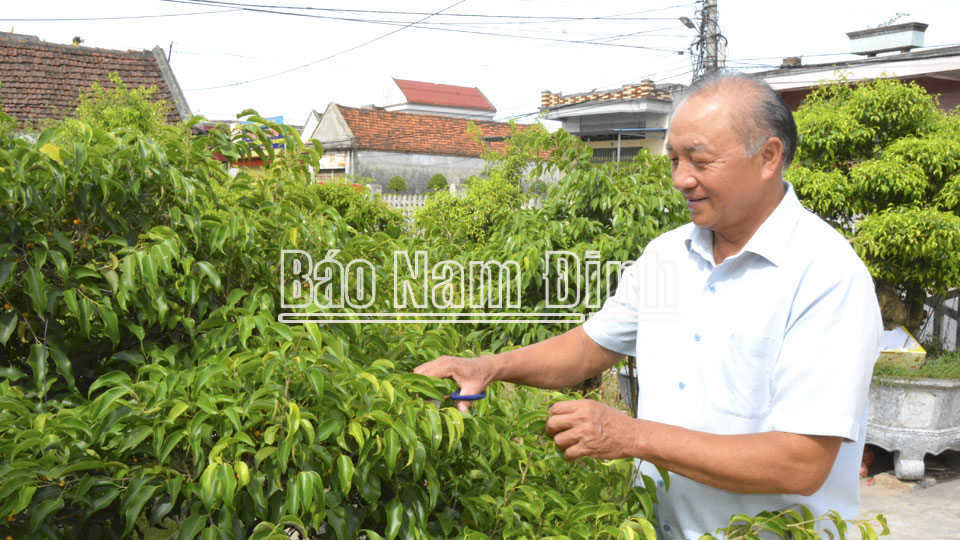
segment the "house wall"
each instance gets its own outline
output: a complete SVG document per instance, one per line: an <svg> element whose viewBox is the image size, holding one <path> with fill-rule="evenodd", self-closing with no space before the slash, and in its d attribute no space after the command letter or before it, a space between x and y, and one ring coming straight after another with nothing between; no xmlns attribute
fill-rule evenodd
<svg viewBox="0 0 960 540"><path fill-rule="evenodd" d="M484 163L482 159L469 157L402 153L362 150L355 153L351 169L352 174L375 179L377 184L385 188L390 179L396 175L402 176L408 185L408 193L423 193L427 191L426 186L430 177L437 173L444 175L449 184L460 184L469 176L479 174L483 169Z"/></svg>
<svg viewBox="0 0 960 540"><path fill-rule="evenodd" d="M667 127L669 115L665 114L643 113L617 113L613 114L574 116L562 119L562 128L567 131L577 136L586 135L592 132L602 132L607 130L637 128L641 127L650 129ZM645 134L646 138L640 139L621 140L621 148L641 146L648 148L653 155L665 155L665 132L651 132ZM617 141L594 141L585 143L594 148L617 148Z"/></svg>
<svg viewBox="0 0 960 540"><path fill-rule="evenodd" d="M939 95L940 110L948 111L960 106L960 81L949 80L931 77L902 78L906 82L913 81L920 85L931 95ZM807 95L811 94L812 88L802 88L798 89L784 90L777 91L791 110L796 111Z"/></svg>

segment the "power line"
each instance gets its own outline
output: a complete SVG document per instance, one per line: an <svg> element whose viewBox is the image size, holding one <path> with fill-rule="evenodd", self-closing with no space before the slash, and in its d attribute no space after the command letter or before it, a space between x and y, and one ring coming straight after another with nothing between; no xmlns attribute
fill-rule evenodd
<svg viewBox="0 0 960 540"><path fill-rule="evenodd" d="M627 14L583 17L541 16L479 14L445 13L436 15L442 17L490 18L499 19L530 20L537 22L559 22L593 20L614 20L625 21L648 20L674 20L674 17L627 17L631 15L648 13L681 7L686 7L694 4L687 3L648 10L626 13ZM332 12L337 13L350 13L384 15L435 16L427 12L396 11L386 10L369 10L338 8L323 8L311 6L294 6L270 4L258 4L220 0L194 0L183 2L176 0L160 0L165 2L180 3L190 3L200 5L223 6L231 6L237 9L270 9Z"/></svg>
<svg viewBox="0 0 960 540"><path fill-rule="evenodd" d="M203 12L194 12L170 14L145 15L129 16L97 17L75 18L0 18L0 21L11 22L66 22L89 21L122 20L160 18L216 14L229 12L242 11L242 10L234 8L229 9Z"/></svg>
<svg viewBox="0 0 960 540"><path fill-rule="evenodd" d="M676 49L616 43L608 43L585 40L573 40L533 36L528 36L471 30L448 28L443 28L426 25L419 25L416 29L448 32L541 41L569 44L582 44L659 51L669 52ZM413 23L407 23L392 21L336 17L303 13L295 13L250 7L238 8L245 11L310 18L336 20L393 26L401 26L405 28L418 24L420 20ZM166 2L196 5L221 5L209 3L205 0L161 0Z"/></svg>
<svg viewBox="0 0 960 540"><path fill-rule="evenodd" d="M577 40L541 37L535 36L520 36L513 34L506 34L495 32L486 32L449 28L441 28L425 25L415 27L420 30L431 30L439 32L451 32L461 34L501 37L577 45L593 45L605 47L615 47L631 49L640 49L654 51L673 52L677 49L659 47L651 47L643 45L633 45L622 43L607 43L585 40ZM239 8L247 11L320 19L327 19L393 26L401 26L407 28L420 22L405 23L386 21L378 21L366 19L350 19L342 17L332 17L320 15L311 15L303 13L292 13L281 11L273 11L256 8ZM161 1L200 5L208 4L197 4L197 0L163 0ZM311 65L327 59L326 58L307 65Z"/></svg>
<svg viewBox="0 0 960 540"><path fill-rule="evenodd" d="M201 91L242 85L274 77L304 68L337 57L375 42L406 29L426 20L436 14L431 14L419 20L408 24L355 46L341 51L318 60L309 63L272 74L240 82L204 88L188 90L189 91ZM461 4L467 0L458 0L457 2L437 12L436 15Z"/></svg>

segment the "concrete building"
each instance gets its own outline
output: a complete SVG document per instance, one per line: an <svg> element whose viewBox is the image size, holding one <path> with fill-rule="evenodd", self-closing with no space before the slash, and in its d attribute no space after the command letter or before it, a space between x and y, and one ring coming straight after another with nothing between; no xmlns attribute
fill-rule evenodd
<svg viewBox="0 0 960 540"><path fill-rule="evenodd" d="M441 173L450 184L458 184L468 177L480 173L484 165L481 146L467 130L471 120L446 116L389 111L379 108L354 108L330 103L322 115L312 115L301 134L302 141L318 140L323 146L320 177L344 175L371 178L383 189L393 176L402 176L408 185L410 193L424 193L430 176ZM483 137L500 139L489 144L495 149L503 148L502 140L510 134L510 124L487 121L473 121Z"/></svg>
<svg viewBox="0 0 960 540"><path fill-rule="evenodd" d="M847 33L851 43L851 52L864 58L845 61L804 65L800 57L785 58L778 69L754 73L770 84L794 111L811 91L823 81L837 79L840 74L850 81L867 81L883 77L896 78L905 81L913 81L926 89L928 93L939 95L941 109L950 110L960 105L960 46L926 49L922 48L924 33L928 25L921 23L911 22L907 23Z"/></svg>
<svg viewBox="0 0 960 540"><path fill-rule="evenodd" d="M73 114L81 91L89 90L95 82L110 88L109 74L116 71L128 88L156 86L157 90L153 97L173 104L167 115L168 122L175 123L190 116L190 109L162 50L157 46L151 51L122 51L80 46L78 41L73 45L44 42L33 36L0 32L0 102L4 111L25 126L34 127L47 120L58 120Z"/></svg>
<svg viewBox="0 0 960 540"><path fill-rule="evenodd" d="M627 85L615 90L596 91L569 95L547 91L541 93L541 109L547 119L560 121L563 129L575 135L594 149L594 162L629 161L635 157L641 148L648 148L653 155L665 154L665 138L670 115L673 109L675 95L684 87L680 85L658 86L648 79L639 84Z"/></svg>

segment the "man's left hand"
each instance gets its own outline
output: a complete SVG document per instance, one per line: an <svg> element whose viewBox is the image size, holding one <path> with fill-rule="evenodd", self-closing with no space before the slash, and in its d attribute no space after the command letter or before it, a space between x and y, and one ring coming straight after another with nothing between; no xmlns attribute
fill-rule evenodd
<svg viewBox="0 0 960 540"><path fill-rule="evenodd" d="M556 403L548 411L550 415L546 423L546 432L564 452L565 459L572 461L578 458L588 456L600 459L614 459L634 456L631 452L636 435L634 431L636 427L635 420L626 414L592 400L576 400Z"/></svg>

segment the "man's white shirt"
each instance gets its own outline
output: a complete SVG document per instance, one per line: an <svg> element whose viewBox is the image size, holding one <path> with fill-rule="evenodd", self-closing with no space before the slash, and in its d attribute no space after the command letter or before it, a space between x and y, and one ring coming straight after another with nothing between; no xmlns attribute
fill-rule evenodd
<svg viewBox="0 0 960 540"><path fill-rule="evenodd" d="M734 513L751 514L803 504L819 515L834 509L847 519L855 517L859 508L859 466L865 437L867 392L883 329L873 281L866 268L843 236L801 206L790 184L785 182L788 192L740 252L715 266L711 231L689 224L664 234L650 242L641 257L623 273L616 293L583 326L588 335L601 346L637 358L639 385L637 417L714 434L740 434L773 431L844 437L839 454L826 483L813 496L730 493L672 474L669 492L659 487L658 519L662 538L694 538L723 526ZM652 464L642 463L642 473L660 478Z"/></svg>

